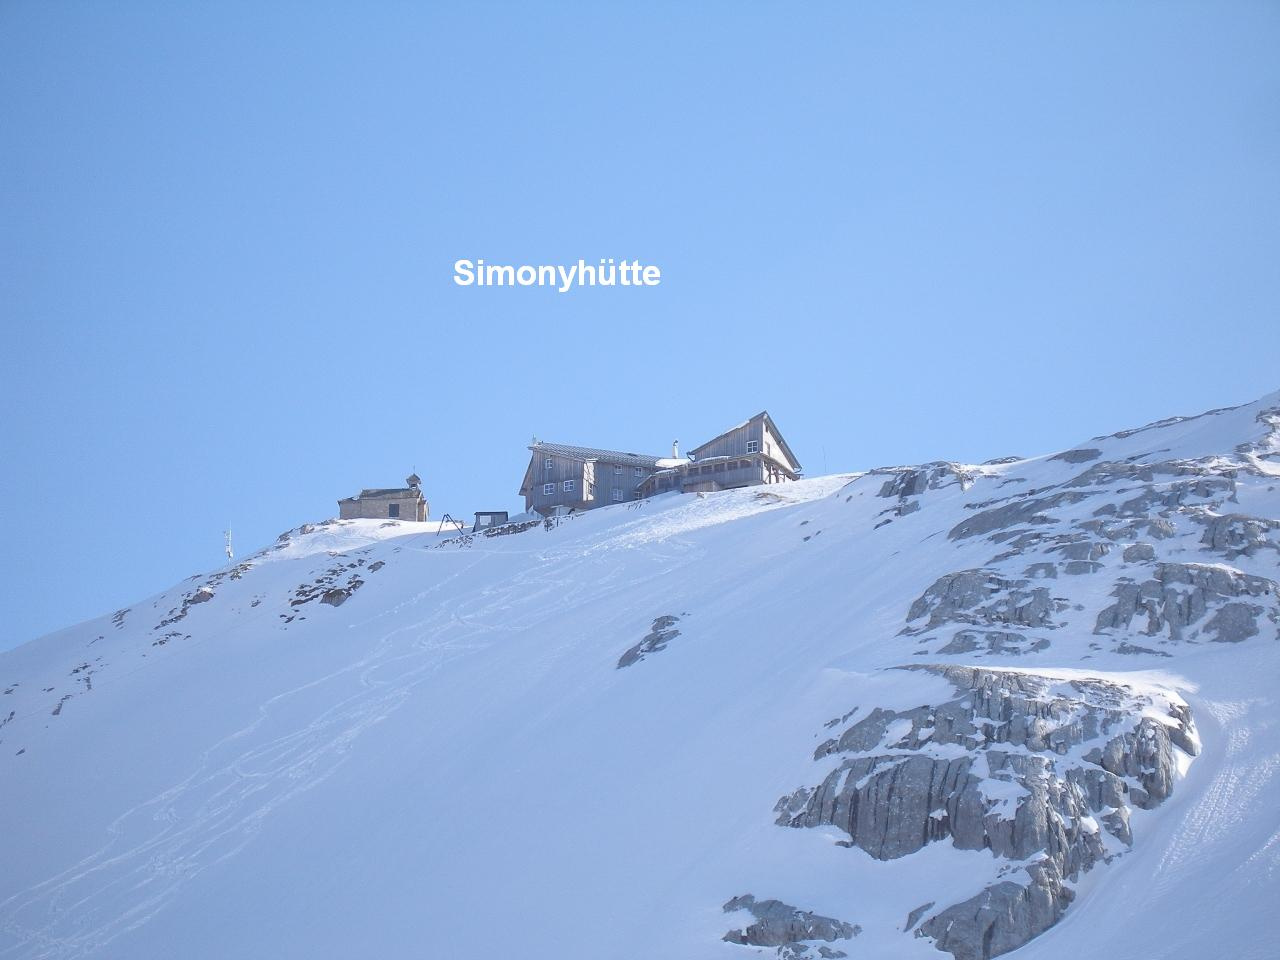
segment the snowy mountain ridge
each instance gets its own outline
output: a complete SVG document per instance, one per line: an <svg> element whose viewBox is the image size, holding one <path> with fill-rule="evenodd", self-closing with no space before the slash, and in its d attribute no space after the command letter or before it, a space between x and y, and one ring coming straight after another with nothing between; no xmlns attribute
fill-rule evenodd
<svg viewBox="0 0 1280 960"><path fill-rule="evenodd" d="M1055 455L974 465L940 462L705 495L675 495L476 534L441 536L410 523L334 520L297 529L248 559L101 618L0 655L0 781L3 785L0 958L186 956L781 957L1055 957L1071 952L1162 958L1271 955L1266 931L1280 876L1277 707L1280 541L1280 392L1253 403L1098 437Z"/></svg>

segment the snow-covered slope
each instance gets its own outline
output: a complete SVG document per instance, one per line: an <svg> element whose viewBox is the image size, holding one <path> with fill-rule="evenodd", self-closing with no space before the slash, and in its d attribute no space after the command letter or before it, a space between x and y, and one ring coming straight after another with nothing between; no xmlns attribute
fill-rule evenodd
<svg viewBox="0 0 1280 960"><path fill-rule="evenodd" d="M939 463L702 496L672 495L488 536L441 536L410 523L328 522L286 534L271 550L132 606L0 656L0 957L372 957L649 958L994 956L1271 957L1279 930L1280 660L1280 393L1255 403L1092 440L1057 456L977 465Z"/></svg>

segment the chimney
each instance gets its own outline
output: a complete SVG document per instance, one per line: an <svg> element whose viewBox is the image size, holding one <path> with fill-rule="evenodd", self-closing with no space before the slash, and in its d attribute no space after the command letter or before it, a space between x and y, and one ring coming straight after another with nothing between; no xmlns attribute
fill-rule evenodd
<svg viewBox="0 0 1280 960"><path fill-rule="evenodd" d="M678 447L679 441L675 439L672 444L672 459L679 459L679 451Z"/></svg>

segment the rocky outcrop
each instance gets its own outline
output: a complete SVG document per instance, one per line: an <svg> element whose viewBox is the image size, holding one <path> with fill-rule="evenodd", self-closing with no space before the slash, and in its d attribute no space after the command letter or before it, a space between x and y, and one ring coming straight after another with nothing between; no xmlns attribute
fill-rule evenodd
<svg viewBox="0 0 1280 960"><path fill-rule="evenodd" d="M1166 635L1173 642L1205 635L1209 639L1222 642L1239 642L1258 634L1264 614L1274 623L1278 617L1276 609L1277 585L1275 581L1222 566L1190 563L1162 563L1155 566L1152 578L1140 583L1126 578L1117 583L1112 593L1116 601L1098 613L1094 633L1129 629L1135 617L1146 617L1141 631L1148 636Z"/></svg>
<svg viewBox="0 0 1280 960"><path fill-rule="evenodd" d="M1238 444L1235 451L1244 457L1251 459L1273 461L1280 458L1280 407L1272 407L1259 412L1255 419L1263 428L1263 434L1258 440Z"/></svg>
<svg viewBox="0 0 1280 960"><path fill-rule="evenodd" d="M988 626L1009 625L1053 628L1056 624L1052 616L1062 608L1045 587L1030 587L1028 580L1008 580L990 569L971 569L945 575L934 582L909 608L907 616L908 626L903 632L910 633L933 629L948 622ZM911 625L927 616L927 623L921 626Z"/></svg>
<svg viewBox="0 0 1280 960"><path fill-rule="evenodd" d="M640 641L624 652L619 659L616 666L618 670L642 661L647 655L664 650L670 641L680 635L680 631L674 627L680 618L677 616L665 615L657 618L653 621L650 632Z"/></svg>
<svg viewBox="0 0 1280 960"><path fill-rule="evenodd" d="M983 510L959 523L949 531L948 537L954 540L987 534L1028 524L1047 524L1054 521L1049 512L1059 507L1077 503L1091 494L1072 490L1063 490L1048 496L1017 500Z"/></svg>
<svg viewBox="0 0 1280 960"><path fill-rule="evenodd" d="M1062 461L1071 464L1077 464L1097 459L1101 454L1101 450L1094 448L1077 448L1057 454L1049 458L1052 461Z"/></svg>
<svg viewBox="0 0 1280 960"><path fill-rule="evenodd" d="M855 938L862 930L854 924L804 911L775 899L759 900L750 894L735 897L723 905L726 914L746 909L756 920L744 928L728 931L723 938L726 942L753 946L778 947L777 955L788 960L809 956L809 947L818 941L827 943ZM846 953L827 950L817 952L820 957L844 957Z"/></svg>
<svg viewBox="0 0 1280 960"><path fill-rule="evenodd" d="M213 588L215 584L214 578L210 578L210 581L183 595L180 606L170 610L167 616L152 629L156 631L180 621L186 617L193 606L210 601L214 598L215 592Z"/></svg>
<svg viewBox="0 0 1280 960"><path fill-rule="evenodd" d="M1050 647L1050 640L1043 638L1029 638L1019 632L963 630L957 632L949 642L937 650L938 655L956 655L977 652L992 656L1003 655L1019 656L1025 654L1039 652Z"/></svg>
<svg viewBox="0 0 1280 960"><path fill-rule="evenodd" d="M1272 536L1280 529L1280 521L1237 514L1206 515L1199 518L1206 528L1200 542L1209 549L1224 556L1229 560L1234 560L1243 555L1251 557L1266 549L1280 552L1280 538Z"/></svg>
<svg viewBox="0 0 1280 960"><path fill-rule="evenodd" d="M1155 551L1154 546L1148 543L1137 543L1129 545L1125 548L1122 554L1123 561L1127 563L1150 561L1155 558Z"/></svg>
<svg viewBox="0 0 1280 960"><path fill-rule="evenodd" d="M925 921L916 932L917 936L934 938L938 949L951 953L956 960L985 960L1015 950L1056 923L1074 898L1073 893L1064 884L1050 861L1034 864L1026 869L1026 882L1003 881L988 887L972 898L949 907Z"/></svg>
<svg viewBox="0 0 1280 960"><path fill-rule="evenodd" d="M977 475L972 469L953 462L939 461L914 467L883 468L872 472L876 474L889 474L891 478L884 482L877 496L903 498L920 495L928 491L958 484L962 490L970 487Z"/></svg>
<svg viewBox="0 0 1280 960"><path fill-rule="evenodd" d="M1176 768L1175 747L1193 753L1197 746L1189 712L1176 694L1141 691L1104 678L1066 679L1008 670L932 665L918 668L946 677L954 690L951 698L905 710L875 708L817 747L815 761L839 761L817 786L801 788L777 802L777 823L796 829L832 825L848 835L848 843L883 861L908 856L930 843L949 841L959 849L984 850L1024 866L1023 882L1006 879L929 917L918 929L960 960L992 956L1019 946L1054 923L1071 901L1065 882L1132 843L1128 810L1154 807L1171 794Z"/></svg>

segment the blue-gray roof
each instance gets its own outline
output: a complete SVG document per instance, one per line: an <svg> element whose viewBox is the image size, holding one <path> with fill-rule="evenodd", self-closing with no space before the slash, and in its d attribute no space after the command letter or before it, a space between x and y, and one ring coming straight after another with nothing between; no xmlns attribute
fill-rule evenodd
<svg viewBox="0 0 1280 960"><path fill-rule="evenodd" d="M662 457L619 451L542 442L530 446L530 450L546 455L560 456L583 461L604 461L629 466L637 466L653 469Z"/></svg>

